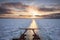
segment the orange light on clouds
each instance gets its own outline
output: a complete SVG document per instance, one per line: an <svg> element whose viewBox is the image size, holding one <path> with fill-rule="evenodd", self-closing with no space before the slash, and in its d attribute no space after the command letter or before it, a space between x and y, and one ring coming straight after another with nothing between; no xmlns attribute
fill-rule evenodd
<svg viewBox="0 0 60 40"><path fill-rule="evenodd" d="M32 6L30 6L26 8L27 12L30 13L34 18L35 16L36 15L42 15L40 14L39 13L39 12L37 8Z"/></svg>

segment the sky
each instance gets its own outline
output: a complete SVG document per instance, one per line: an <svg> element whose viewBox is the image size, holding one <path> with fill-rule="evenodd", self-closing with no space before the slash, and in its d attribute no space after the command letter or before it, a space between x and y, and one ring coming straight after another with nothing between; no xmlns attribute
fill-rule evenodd
<svg viewBox="0 0 60 40"><path fill-rule="evenodd" d="M0 0L0 17L9 17L10 14L10 17L15 16L16 17L20 17L16 15L18 15L22 14L27 13L26 10L25 10L22 12L23 9L26 9L27 6L31 6L35 7L36 6L38 11L39 9L40 11L40 13L46 15L47 14L60 13L60 0ZM6 4L7 2L8 4ZM9 3L10 3L11 4L9 4ZM19 7L19 5L20 5L20 6Z"/></svg>
<svg viewBox="0 0 60 40"><path fill-rule="evenodd" d="M60 5L60 0L0 0L0 3L5 2L21 2L25 4L32 5Z"/></svg>

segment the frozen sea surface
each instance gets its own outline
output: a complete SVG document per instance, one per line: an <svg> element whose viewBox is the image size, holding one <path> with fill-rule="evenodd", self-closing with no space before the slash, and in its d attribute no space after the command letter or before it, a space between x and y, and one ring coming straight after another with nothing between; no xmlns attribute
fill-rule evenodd
<svg viewBox="0 0 60 40"><path fill-rule="evenodd" d="M23 30L19 30L19 28L28 28L32 21L32 19L0 19L0 40L12 40L12 38L18 38L20 35L21 34L23 33ZM60 19L35 19L36 22L39 28L42 28L38 31L40 32L38 33L42 39L43 40L60 40Z"/></svg>

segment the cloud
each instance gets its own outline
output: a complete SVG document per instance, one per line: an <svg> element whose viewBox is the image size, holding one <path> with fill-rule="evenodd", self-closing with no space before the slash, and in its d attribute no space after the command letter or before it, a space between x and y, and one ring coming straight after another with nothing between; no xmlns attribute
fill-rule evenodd
<svg viewBox="0 0 60 40"><path fill-rule="evenodd" d="M50 5L42 5L38 8L40 8L40 10L45 11L60 11L60 5L58 4L52 4Z"/></svg>
<svg viewBox="0 0 60 40"><path fill-rule="evenodd" d="M0 6L0 14L10 14L8 13L9 9L1 8Z"/></svg>
<svg viewBox="0 0 60 40"><path fill-rule="evenodd" d="M41 8L38 10L49 12L60 11L60 9L58 8Z"/></svg>
<svg viewBox="0 0 60 40"><path fill-rule="evenodd" d="M31 5L27 5L23 4L20 2L10 2L8 3L1 3L0 6L0 15L1 19L3 17L10 17L8 18L12 17L11 18L13 17L18 18L20 14L22 14L22 12L25 12L27 15L28 13L26 11L26 9L28 6L32 6L36 4L37 5L39 5L33 2L32 1ZM60 10L59 8L60 6L56 4L57 5L51 5L42 7L38 7L39 11L46 12L50 12L55 11L53 12L58 11ZM19 14L19 15L15 15L15 14ZM23 14L24 14L25 13L23 13ZM44 14L45 14L45 13L44 12Z"/></svg>
<svg viewBox="0 0 60 40"><path fill-rule="evenodd" d="M44 15L43 17L47 19L60 19L60 13L53 13L49 15Z"/></svg>
<svg viewBox="0 0 60 40"><path fill-rule="evenodd" d="M27 8L27 5L23 5L22 3L18 2L14 3L2 3L0 7L0 14L7 14L12 12L10 11L21 11L25 9L26 6Z"/></svg>

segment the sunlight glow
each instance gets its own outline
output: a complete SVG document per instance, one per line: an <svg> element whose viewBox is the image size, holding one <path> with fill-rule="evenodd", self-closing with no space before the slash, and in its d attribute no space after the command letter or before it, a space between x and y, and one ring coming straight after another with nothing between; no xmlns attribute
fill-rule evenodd
<svg viewBox="0 0 60 40"><path fill-rule="evenodd" d="M27 8L28 14L29 12L32 16L32 18L33 18L37 17L34 15L40 15L38 9L36 7L30 6Z"/></svg>

